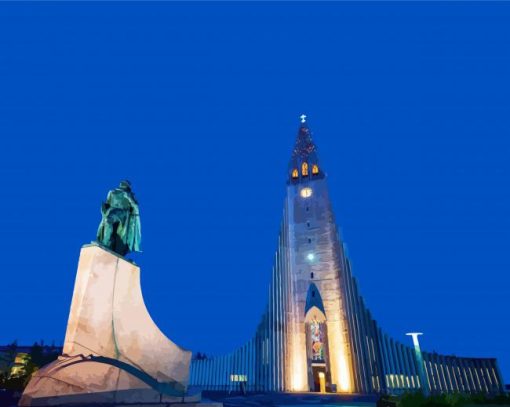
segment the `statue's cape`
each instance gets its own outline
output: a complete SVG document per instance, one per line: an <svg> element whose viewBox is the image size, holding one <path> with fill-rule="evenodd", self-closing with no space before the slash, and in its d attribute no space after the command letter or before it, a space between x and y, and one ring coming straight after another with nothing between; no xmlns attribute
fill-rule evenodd
<svg viewBox="0 0 510 407"><path fill-rule="evenodd" d="M97 235L97 239L99 242L103 242L105 237L105 229L107 221L106 215L105 217L103 213L103 216L98 228Z"/></svg>
<svg viewBox="0 0 510 407"><path fill-rule="evenodd" d="M128 215L128 219L126 223L126 228L127 236L126 243L132 252L141 252L141 228L140 217L138 213L133 213Z"/></svg>

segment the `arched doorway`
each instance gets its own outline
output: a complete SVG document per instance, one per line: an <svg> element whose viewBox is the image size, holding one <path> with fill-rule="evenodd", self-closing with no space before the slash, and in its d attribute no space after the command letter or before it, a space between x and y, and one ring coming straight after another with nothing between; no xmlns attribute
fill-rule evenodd
<svg viewBox="0 0 510 407"><path fill-rule="evenodd" d="M309 389L313 392L322 392L331 391L331 377L329 369L329 362L326 317L320 294L316 286L312 283L309 288L307 298L305 310L305 320L308 378Z"/></svg>

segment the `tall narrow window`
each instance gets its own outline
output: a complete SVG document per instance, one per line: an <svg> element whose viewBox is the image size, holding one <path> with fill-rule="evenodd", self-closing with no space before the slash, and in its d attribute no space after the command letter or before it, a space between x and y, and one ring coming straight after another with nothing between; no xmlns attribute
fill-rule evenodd
<svg viewBox="0 0 510 407"><path fill-rule="evenodd" d="M301 169L302 170L301 173L302 171L302 176L308 176L308 165L305 161L304 163L303 161Z"/></svg>
<svg viewBox="0 0 510 407"><path fill-rule="evenodd" d="M314 164L312 167L312 173L313 175L317 175L319 173L319 169L318 165Z"/></svg>
<svg viewBox="0 0 510 407"><path fill-rule="evenodd" d="M293 179L297 179L299 175L298 170L296 167L295 169L293 169L292 173L292 177Z"/></svg>
<svg viewBox="0 0 510 407"><path fill-rule="evenodd" d="M324 324L320 323L316 320L313 320L310 324L310 330L311 348L312 360L320 361L324 360L324 328Z"/></svg>

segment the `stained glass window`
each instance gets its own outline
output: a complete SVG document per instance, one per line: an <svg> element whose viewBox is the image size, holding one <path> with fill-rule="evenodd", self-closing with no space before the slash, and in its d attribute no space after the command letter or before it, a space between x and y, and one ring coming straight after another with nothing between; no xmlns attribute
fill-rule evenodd
<svg viewBox="0 0 510 407"><path fill-rule="evenodd" d="M297 169L293 169L292 174L292 178L296 179L297 177L298 179L298 171Z"/></svg>
<svg viewBox="0 0 510 407"><path fill-rule="evenodd" d="M322 324L315 320L310 323L310 332L312 360L324 360L324 342L323 324Z"/></svg>
<svg viewBox="0 0 510 407"><path fill-rule="evenodd" d="M312 175L313 173L315 175L319 173L319 169L317 165L315 163L312 167Z"/></svg>

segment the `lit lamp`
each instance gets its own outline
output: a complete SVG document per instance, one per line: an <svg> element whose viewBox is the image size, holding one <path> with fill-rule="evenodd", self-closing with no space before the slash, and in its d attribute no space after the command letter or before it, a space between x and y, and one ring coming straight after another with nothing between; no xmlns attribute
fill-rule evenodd
<svg viewBox="0 0 510 407"><path fill-rule="evenodd" d="M405 334L412 337L419 374L420 378L420 383L423 394L426 396L429 394L429 385L427 377L425 373L423 359L419 343L418 336L424 334L419 332L414 332L410 333Z"/></svg>

